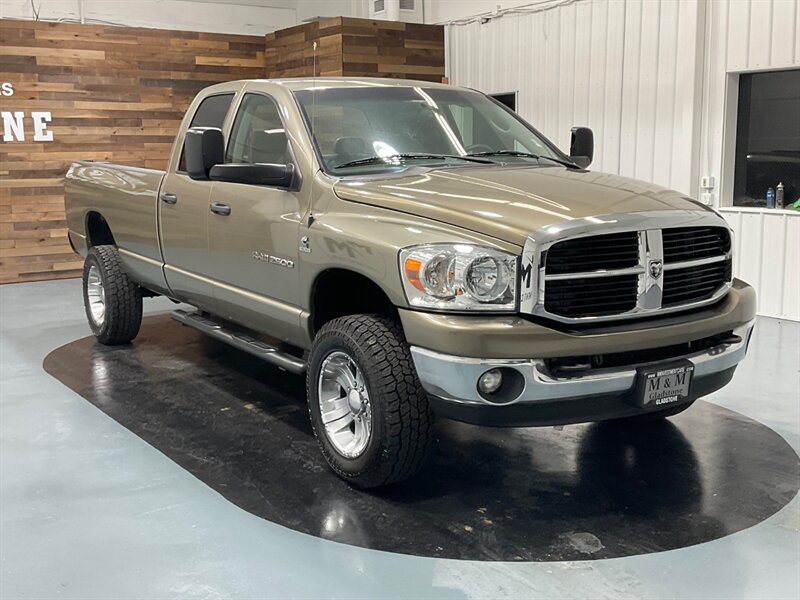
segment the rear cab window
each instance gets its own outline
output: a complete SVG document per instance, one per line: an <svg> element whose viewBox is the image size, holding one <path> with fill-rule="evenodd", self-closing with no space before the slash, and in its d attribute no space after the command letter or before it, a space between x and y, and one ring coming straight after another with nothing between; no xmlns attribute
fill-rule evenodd
<svg viewBox="0 0 800 600"><path fill-rule="evenodd" d="M193 117L189 127L212 127L222 129L224 122L233 100L235 94L233 92L209 96L203 100L197 109ZM182 147L178 168L178 172L185 172L186 168L184 152Z"/></svg>

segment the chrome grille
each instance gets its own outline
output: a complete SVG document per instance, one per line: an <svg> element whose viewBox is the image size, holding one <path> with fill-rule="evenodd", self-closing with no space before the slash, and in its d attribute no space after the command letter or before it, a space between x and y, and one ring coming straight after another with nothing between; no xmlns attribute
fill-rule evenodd
<svg viewBox="0 0 800 600"><path fill-rule="evenodd" d="M565 322L580 322L584 320L609 320L638 317L701 306L719 298L729 289L731 282L731 240L729 230L717 215L675 214L668 213L666 218L658 219L650 215L641 215L641 224L661 223L663 229L636 229L626 222L632 215L623 215L610 221L612 232L595 235L589 234L603 227L593 226L601 219L593 219L588 223L568 223L563 229L554 227L532 234L522 255L521 311ZM697 226L676 226L688 222ZM578 230L576 234L570 235L572 229ZM556 239L547 240L548 234Z"/></svg>
<svg viewBox="0 0 800 600"><path fill-rule="evenodd" d="M662 230L664 258L665 263L695 260L724 255L730 251L731 243L729 231L721 227L707 227L697 228L688 227L684 228L672 228Z"/></svg>
<svg viewBox="0 0 800 600"><path fill-rule="evenodd" d="M550 313L572 318L604 316L622 313L632 310L636 307L638 284L638 276L634 274L588 279L565 279L549 281L546 286L545 309Z"/></svg>
<svg viewBox="0 0 800 600"><path fill-rule="evenodd" d="M731 281L731 260L727 259L722 262L717 262L690 267L665 271L664 277L664 286L662 296L662 307L674 307L690 302L694 302L710 298L723 282Z"/></svg>
<svg viewBox="0 0 800 600"><path fill-rule="evenodd" d="M639 260L638 233L635 231L573 239L555 244L547 253L546 258L547 273L551 275L558 274L619 269L636 266Z"/></svg>

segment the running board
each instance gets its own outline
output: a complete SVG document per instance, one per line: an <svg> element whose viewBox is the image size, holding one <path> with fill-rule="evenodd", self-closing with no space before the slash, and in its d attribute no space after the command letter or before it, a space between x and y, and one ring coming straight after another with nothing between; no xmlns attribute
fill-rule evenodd
<svg viewBox="0 0 800 600"><path fill-rule="evenodd" d="M277 348L245 334L226 329L219 323L198 313L192 313L182 310L176 310L171 313L172 318L184 325L194 328L211 337L257 357L278 367L295 374L301 374L306 371L307 363L303 360L283 352Z"/></svg>

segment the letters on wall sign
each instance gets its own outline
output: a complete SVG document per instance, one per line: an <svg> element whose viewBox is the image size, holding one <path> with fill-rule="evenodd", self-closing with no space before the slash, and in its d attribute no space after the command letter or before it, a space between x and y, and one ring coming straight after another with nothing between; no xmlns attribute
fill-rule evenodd
<svg viewBox="0 0 800 600"><path fill-rule="evenodd" d="M52 120L52 114L48 111L32 111L27 118L24 111L8 111L2 110L0 114L3 125L3 142L26 142L26 122L32 126L33 134L32 142L45 142L54 141L53 132L48 130L48 125ZM0 87L0 95L7 97L13 96L14 92L13 82L1 82Z"/></svg>

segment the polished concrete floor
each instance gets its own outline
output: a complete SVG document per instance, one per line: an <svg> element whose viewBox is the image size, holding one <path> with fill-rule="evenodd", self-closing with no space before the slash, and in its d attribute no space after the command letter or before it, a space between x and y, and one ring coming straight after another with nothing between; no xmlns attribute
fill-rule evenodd
<svg viewBox="0 0 800 600"><path fill-rule="evenodd" d="M535 562L487 562L402 555L342 544L288 529L245 512L139 436L43 371L43 358L58 347L88 335L77 281L0 286L0 598L287 598L376 598L380 597L491 598L797 598L800 594L800 501L797 497L766 520L718 539L675 550L599 560ZM761 318L749 356L729 386L708 399L711 403L737 412L775 431L797 452L800 448L800 324ZM699 462L712 491L730 475L718 466L719 473ZM157 299L147 303L150 314L172 309L170 303ZM696 508L699 513L718 502L710 491ZM765 489L765 502L774 500Z"/></svg>

